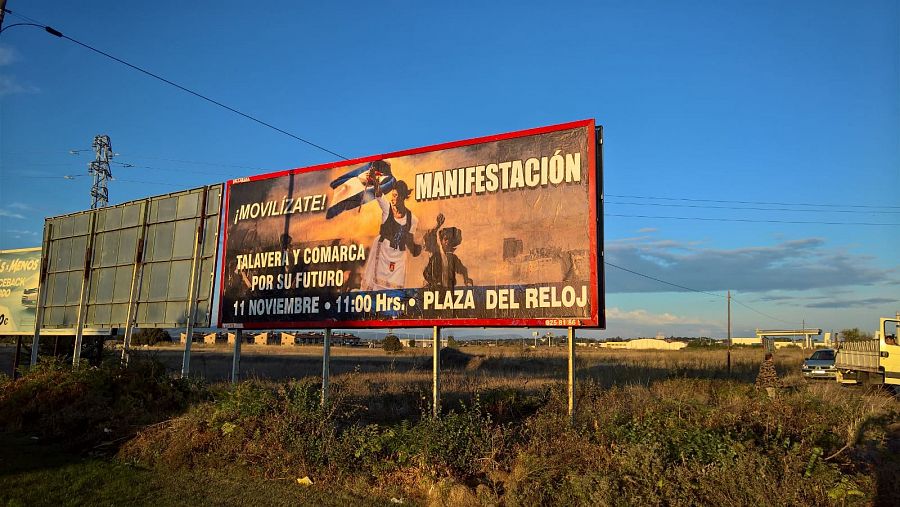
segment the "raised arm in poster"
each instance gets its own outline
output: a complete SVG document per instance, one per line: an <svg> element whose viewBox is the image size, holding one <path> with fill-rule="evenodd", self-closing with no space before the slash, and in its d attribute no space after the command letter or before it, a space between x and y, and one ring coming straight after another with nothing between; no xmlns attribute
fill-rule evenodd
<svg viewBox="0 0 900 507"><path fill-rule="evenodd" d="M307 168L232 180L228 184L220 321L223 326L254 328L391 327L444 325L465 326L603 326L599 226L600 176L597 164L594 120L588 120Z"/></svg>

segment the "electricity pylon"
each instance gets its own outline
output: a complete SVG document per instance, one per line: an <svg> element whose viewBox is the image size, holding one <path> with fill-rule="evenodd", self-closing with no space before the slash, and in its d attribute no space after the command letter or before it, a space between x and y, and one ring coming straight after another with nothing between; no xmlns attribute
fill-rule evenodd
<svg viewBox="0 0 900 507"><path fill-rule="evenodd" d="M92 146L95 152L97 158L89 164L89 173L93 178L93 182L91 190L91 199L92 197L91 209L101 208L108 206L108 192L107 183L111 177L110 162L114 155L111 149L110 139L108 135L96 135L93 141Z"/></svg>

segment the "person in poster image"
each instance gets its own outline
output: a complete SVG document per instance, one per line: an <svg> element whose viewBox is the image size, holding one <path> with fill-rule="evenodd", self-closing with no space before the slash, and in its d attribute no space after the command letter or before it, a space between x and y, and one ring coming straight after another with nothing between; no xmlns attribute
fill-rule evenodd
<svg viewBox="0 0 900 507"><path fill-rule="evenodd" d="M381 208L382 215L379 233L369 251L361 283L361 290L381 290L405 288L406 280L407 255L411 254L415 257L421 254L422 247L414 242L413 236L417 230L418 220L406 206L405 202L410 197L410 189L405 181L397 180L386 194L381 194L379 187L375 182L367 181L367 185L374 185L376 200Z"/></svg>
<svg viewBox="0 0 900 507"><path fill-rule="evenodd" d="M456 248L462 243L462 231L455 227L442 228L445 221L445 216L441 212L437 217L435 227L426 232L424 238L425 248L431 255L423 274L426 289L434 290L455 289L457 282L457 275L462 275L465 285L472 286L474 281L469 277L467 268L455 253Z"/></svg>

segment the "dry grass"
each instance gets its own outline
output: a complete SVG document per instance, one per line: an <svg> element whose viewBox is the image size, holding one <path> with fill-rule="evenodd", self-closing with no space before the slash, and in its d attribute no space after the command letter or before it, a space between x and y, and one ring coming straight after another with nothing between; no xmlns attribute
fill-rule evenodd
<svg viewBox="0 0 900 507"><path fill-rule="evenodd" d="M371 490L383 497L430 505L634 505L887 504L900 493L900 402L884 392L844 388L831 381L806 383L798 374L804 351L779 350L775 362L787 385L772 398L752 386L764 353L759 349L735 348L729 375L725 350L633 351L578 348L576 365L578 410L573 420L566 415L566 352L563 348L465 347L447 361L441 373L442 418L428 418L431 390L431 349L419 349L391 355L377 349L333 348L333 396L328 406L319 406L320 347L250 347L245 347L241 365L263 374L235 386L215 384L184 415L148 428L125 445L120 456L147 465L201 474L230 462L262 478L279 479L308 475L318 484L357 497ZM196 347L194 371L214 372L218 360L230 369L230 356L221 349ZM179 360L179 351L167 351Z"/></svg>
<svg viewBox="0 0 900 507"><path fill-rule="evenodd" d="M382 350L359 347L332 347L331 352L331 373L333 382L345 384L356 404L366 407L368 421L385 423L404 418L418 419L424 405L430 404L432 375L432 348L405 349L393 355ZM567 352L564 347L523 347L516 344L501 347L473 346L462 347L455 361L441 367L441 388L443 407L455 407L469 402L479 393L507 392L530 398L566 382ZM590 382L601 387L644 385L675 378L730 379L752 384L764 355L762 349L737 347L732 352L732 372L727 374L727 350L638 351L580 347L576 351L576 383ZM241 357L241 378L279 381L311 377L320 379L322 370L322 346L286 346L244 345ZM191 373L213 382L229 380L232 366L231 349L224 345L205 345L193 344ZM783 349L776 356L777 367L789 384L801 382L798 372L805 353L801 350ZM182 351L179 347L168 346L145 349L137 353L162 361L174 372L180 371Z"/></svg>

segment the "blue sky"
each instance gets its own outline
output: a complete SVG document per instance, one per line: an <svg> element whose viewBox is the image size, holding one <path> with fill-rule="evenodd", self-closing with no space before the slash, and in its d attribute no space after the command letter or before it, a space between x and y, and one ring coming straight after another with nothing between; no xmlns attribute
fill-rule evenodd
<svg viewBox="0 0 900 507"><path fill-rule="evenodd" d="M831 1L537 2L343 2L337 5L303 2L71 2L10 0L6 7L350 158L593 117L605 127L606 254L608 262L677 284L717 294L732 288L741 304L734 305L734 335L746 335L756 328L811 326L827 329L875 328L876 318L900 311L900 226L830 225L809 222L900 223L900 7L896 1ZM335 157L216 107L35 27L13 27L0 35L0 249L38 245L43 218L89 207L88 151L73 155L68 150L89 148L94 134L109 133L117 160L137 167L114 166L109 201L115 203L247 175L332 161ZM611 268L607 276L607 336L725 334L725 299L688 292ZM779 203L783 205L740 204L733 201ZM23 21L8 14L4 25Z"/></svg>

